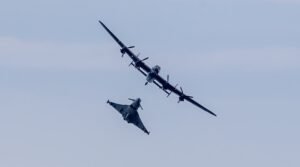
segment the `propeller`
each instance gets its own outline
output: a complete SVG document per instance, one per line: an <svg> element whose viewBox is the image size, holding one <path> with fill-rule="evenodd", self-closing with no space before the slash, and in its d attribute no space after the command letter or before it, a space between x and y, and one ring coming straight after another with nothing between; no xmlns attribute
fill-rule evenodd
<svg viewBox="0 0 300 167"><path fill-rule="evenodd" d="M128 100L135 101L135 99L129 98L128 99Z"/></svg>
<svg viewBox="0 0 300 167"><path fill-rule="evenodd" d="M181 93L181 95L179 97L178 103L182 101L184 101L185 98L193 98L193 96L189 96L184 94L182 87L180 87Z"/></svg>
<svg viewBox="0 0 300 167"><path fill-rule="evenodd" d="M168 73L167 78L167 82L166 80L167 83L162 86L162 88L165 92L166 90L166 88L167 90L170 83L169 82L169 78L170 78ZM167 92L167 97L169 97L173 91L170 90L170 92ZM178 85L177 83L174 88L175 88L175 90Z"/></svg>
<svg viewBox="0 0 300 167"><path fill-rule="evenodd" d="M163 85L162 84L162 88L165 92L167 88L168 88L169 80L169 73L167 76L167 83ZM172 91L168 92L165 93L169 94L166 96L169 97L172 92Z"/></svg>
<svg viewBox="0 0 300 167"><path fill-rule="evenodd" d="M163 90L166 90L167 88L168 83L169 85L169 75L167 75L167 84L163 84L162 87Z"/></svg>
<svg viewBox="0 0 300 167"><path fill-rule="evenodd" d="M125 53L125 50L122 49L120 50L122 54L121 57L123 57Z"/></svg>
<svg viewBox="0 0 300 167"><path fill-rule="evenodd" d="M122 57L123 57L125 53L125 49L127 48L128 49L136 47L134 46L128 46L130 47L125 47L121 49L120 50L121 54L122 52Z"/></svg>
<svg viewBox="0 0 300 167"><path fill-rule="evenodd" d="M171 96L169 95L172 94L173 91L170 91L170 93L168 93L167 97ZM175 88L175 90L178 85L177 83L174 88Z"/></svg>
<svg viewBox="0 0 300 167"><path fill-rule="evenodd" d="M134 63L134 61L133 61L128 65L131 66L132 65L136 67L137 68L139 68L140 65L139 64L144 61L150 58L148 57L145 58ZM138 53L137 57L139 57L140 53Z"/></svg>

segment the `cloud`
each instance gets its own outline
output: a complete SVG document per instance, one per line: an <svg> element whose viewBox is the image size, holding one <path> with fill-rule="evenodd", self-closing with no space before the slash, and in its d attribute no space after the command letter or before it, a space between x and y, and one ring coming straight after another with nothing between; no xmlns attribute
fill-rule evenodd
<svg viewBox="0 0 300 167"><path fill-rule="evenodd" d="M272 72L287 71L300 70L300 49L298 48L246 48L242 49L238 48L233 48L233 49L205 52L199 53L191 52L184 55L177 55L173 52L172 56L166 56L163 60L162 64L166 64L169 68L173 68L181 70L181 72L183 68L186 71L193 71L202 70L214 72L230 71L257 72ZM163 55L158 57L164 57Z"/></svg>
<svg viewBox="0 0 300 167"><path fill-rule="evenodd" d="M125 70L123 66L116 65L115 61L125 64L131 60L128 57L123 59L120 58L118 47L110 43L108 45L101 43L82 44L78 43L66 43L46 42L28 41L11 38L0 38L0 67L20 69L33 69L56 70L109 70L120 71ZM185 55L171 51L166 51L161 55L152 55L147 63L150 67L155 64L159 64L163 67L163 71L177 71L175 72L186 71L191 72L200 70L214 72L230 71L234 70L238 71L259 72L271 72L299 70L300 52L300 48L246 48L242 49L238 48L234 48L224 50L201 52L196 51L186 52ZM127 61L122 63L121 61Z"/></svg>
<svg viewBox="0 0 300 167"><path fill-rule="evenodd" d="M265 0L265 1L279 4L300 4L300 0Z"/></svg>
<svg viewBox="0 0 300 167"><path fill-rule="evenodd" d="M113 62L120 57L118 56L110 56L115 54L115 48L106 46L102 44L70 43L44 42L33 41L29 41L12 38L0 38L0 66L2 67L20 69L38 69L75 70L114 70L119 68L113 66Z"/></svg>

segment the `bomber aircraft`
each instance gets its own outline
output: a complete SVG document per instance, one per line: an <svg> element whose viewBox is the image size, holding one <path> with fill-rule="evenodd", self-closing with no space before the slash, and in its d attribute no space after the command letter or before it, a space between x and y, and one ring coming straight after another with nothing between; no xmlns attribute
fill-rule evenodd
<svg viewBox="0 0 300 167"><path fill-rule="evenodd" d="M137 111L139 107L140 108L143 109L141 106L141 100L140 98L134 99L129 98L129 100L133 101L132 104L128 105L119 104L112 102L108 100L107 103L109 104L119 112L122 116L125 121L127 121L127 123L131 123L133 124L145 132L145 133L149 135L150 132L146 129L141 120Z"/></svg>
<svg viewBox="0 0 300 167"><path fill-rule="evenodd" d="M104 28L119 45L121 47L120 52L122 53L122 57L123 57L125 53L132 59L132 62L128 66L132 65L133 66L145 76L146 76L146 81L145 85L152 82L165 92L167 93L167 97L173 92L179 96L178 103L182 101L186 100L207 112L215 116L217 116L217 115L194 100L193 101L193 97L188 95L184 94L183 90L180 86L180 90L176 88L177 86L178 85L173 86L173 85L169 83L169 75L167 75L167 79L166 80L162 78L159 74L161 68L157 65L151 68L143 62L149 58L149 57L142 59L139 58L139 55L135 55L130 49L135 47L134 46L130 46L128 47L124 44L108 29L104 23L99 20L99 22Z"/></svg>

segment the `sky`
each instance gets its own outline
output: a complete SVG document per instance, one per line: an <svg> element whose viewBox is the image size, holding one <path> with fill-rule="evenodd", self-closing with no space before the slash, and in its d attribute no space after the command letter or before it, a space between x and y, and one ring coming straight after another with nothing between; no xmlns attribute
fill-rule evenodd
<svg viewBox="0 0 300 167"><path fill-rule="evenodd" d="M216 0L158 0L146 1L130 0L126 1L114 0L60 1L56 0L46 1L31 0L23 1L11 0L1 2L0 12L0 167L77 167L122 166L138 167L166 166L251 167L255 166L290 167L298 167L300 150L300 109L299 105L300 97L300 0L258 0L246 1L230 0L226 1ZM186 94L194 96L195 100L216 113L219 117L214 117L187 102L177 104L178 97L172 94L169 98L152 83L144 87L145 77L128 65L132 61L127 57L121 58L120 48L100 25L97 20L103 21L127 46L134 45L133 52L143 57L151 57L145 62L150 66L161 65L161 76L165 77L169 74L171 83L180 85ZM122 104L130 104L129 98L141 97L144 110L138 111L144 124L151 133L147 135L132 125L126 123L118 112L105 103L107 99Z"/></svg>

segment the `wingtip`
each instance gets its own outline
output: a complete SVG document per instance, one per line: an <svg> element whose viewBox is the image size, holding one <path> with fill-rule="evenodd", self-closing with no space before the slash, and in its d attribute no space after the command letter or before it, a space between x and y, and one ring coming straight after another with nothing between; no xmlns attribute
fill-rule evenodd
<svg viewBox="0 0 300 167"><path fill-rule="evenodd" d="M211 112L210 113L210 114L216 117L218 116L214 113L212 112Z"/></svg>
<svg viewBox="0 0 300 167"><path fill-rule="evenodd" d="M104 23L100 20L97 21L102 25L104 25Z"/></svg>

